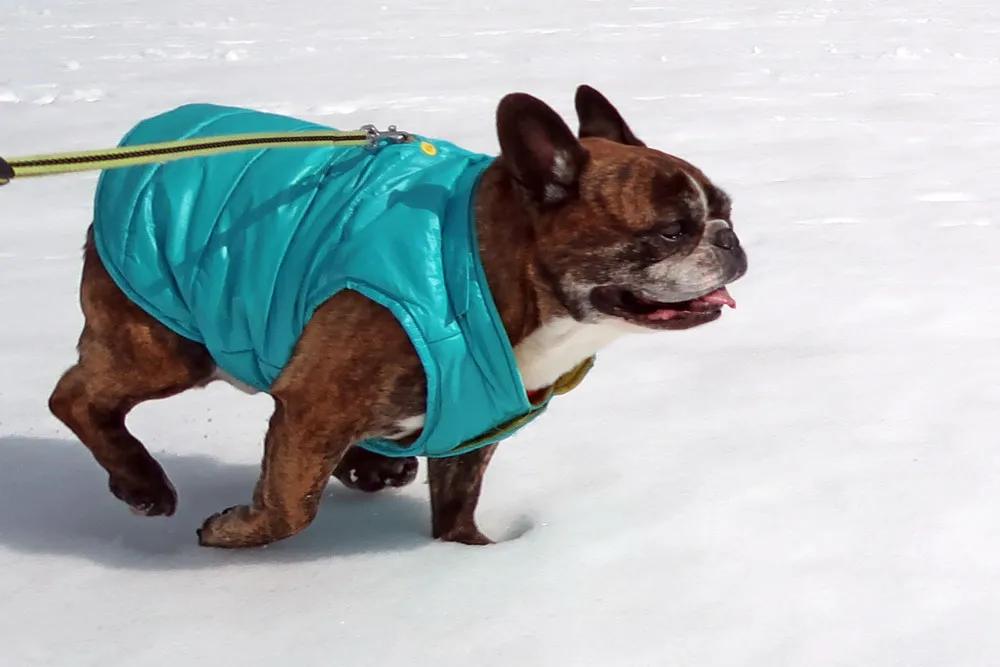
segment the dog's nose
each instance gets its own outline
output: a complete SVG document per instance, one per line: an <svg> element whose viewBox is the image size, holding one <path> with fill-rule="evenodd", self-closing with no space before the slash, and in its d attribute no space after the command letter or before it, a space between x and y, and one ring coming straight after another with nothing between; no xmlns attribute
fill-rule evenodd
<svg viewBox="0 0 1000 667"><path fill-rule="evenodd" d="M712 242L716 246L726 250L732 250L739 246L739 239L733 230L727 227L716 232Z"/></svg>

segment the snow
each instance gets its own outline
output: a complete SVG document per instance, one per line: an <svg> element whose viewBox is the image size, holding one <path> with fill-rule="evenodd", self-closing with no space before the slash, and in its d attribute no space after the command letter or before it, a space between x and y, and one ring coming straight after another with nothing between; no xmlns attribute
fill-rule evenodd
<svg viewBox="0 0 1000 667"><path fill-rule="evenodd" d="M254 106L344 127L394 124L480 150L496 150L493 111L501 95L517 89L539 95L572 120L572 91L586 81L610 96L643 140L693 161L735 196L735 222L750 255L749 275L730 289L740 306L704 329L626 339L602 354L589 380L499 452L487 476L479 524L502 543L475 549L432 542L424 476L408 489L369 498L331 484L319 518L305 534L259 551L223 552L197 548L194 531L206 515L250 498L270 401L218 386L137 409L129 424L163 463L180 493L179 513L171 519L135 518L106 491L106 477L72 435L47 413L46 399L59 374L72 362L81 320L76 292L94 173L16 182L0 190L0 534L0 663L21 666L145 665L513 665L982 667L1000 660L1000 490L996 420L1000 410L1000 312L994 306L1000 274L996 183L1000 177L1000 16L990 2L769 0L748 4L719 0L557 0L318 2L311 1L4 0L0 42L0 155L13 156L111 145L141 117L193 100Z"/></svg>

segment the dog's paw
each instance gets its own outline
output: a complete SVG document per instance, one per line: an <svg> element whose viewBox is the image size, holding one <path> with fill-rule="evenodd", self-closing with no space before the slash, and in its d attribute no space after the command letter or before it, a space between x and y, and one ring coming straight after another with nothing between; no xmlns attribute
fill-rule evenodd
<svg viewBox="0 0 1000 667"><path fill-rule="evenodd" d="M198 541L201 546L221 548L238 548L264 545L270 541L260 521L260 513L245 505L231 507L211 516L205 520L201 528L197 530Z"/></svg>
<svg viewBox="0 0 1000 667"><path fill-rule="evenodd" d="M388 487L402 487L414 482L420 465L415 457L392 458L373 453L363 449L356 447L348 451L332 474L348 488L370 493L380 491Z"/></svg>
<svg viewBox="0 0 1000 667"><path fill-rule="evenodd" d="M479 529L474 526L464 526L456 528L441 535L435 536L439 541L452 542L473 546L485 546L494 544L494 541L483 534Z"/></svg>
<svg viewBox="0 0 1000 667"><path fill-rule="evenodd" d="M144 477L113 475L109 477L109 489L114 496L128 505L133 514L141 516L172 516L175 512L178 500L176 491L162 470L158 470Z"/></svg>

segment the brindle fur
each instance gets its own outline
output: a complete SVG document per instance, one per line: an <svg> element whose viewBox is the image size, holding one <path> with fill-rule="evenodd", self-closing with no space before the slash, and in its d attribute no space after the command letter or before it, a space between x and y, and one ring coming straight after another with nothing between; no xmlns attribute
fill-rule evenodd
<svg viewBox="0 0 1000 667"><path fill-rule="evenodd" d="M622 259L622 241L690 203L690 185L680 171L696 174L716 215L728 217L728 199L697 170L681 160L643 147L611 104L592 88L580 87L576 99L583 139L579 141L552 110L535 98L519 94L507 96L498 107L497 124L502 154L484 175L474 206L482 259L488 282L510 340L514 347L549 321L570 316L581 320L594 315L577 287L613 275ZM398 422L423 413L427 389L421 364L404 330L389 311L354 292L345 290L325 302L309 321L288 364L270 390L275 406L266 435L260 476L249 505L236 506L208 518L198 532L201 545L232 548L263 545L294 535L310 524L318 510L323 489L332 475L353 488L368 491L410 483L416 474L416 459L386 459L353 446L366 437L392 435ZM90 230L84 250L80 298L85 321L78 347L79 361L61 377L50 398L50 410L75 433L109 475L110 491L141 515L172 515L178 497L161 467L124 425L127 412L144 401L170 396L215 380L215 365L204 347L177 335L132 303L114 283L97 255ZM491 446L455 457L427 462L434 538L468 544L490 543L474 522L485 471L496 447Z"/></svg>

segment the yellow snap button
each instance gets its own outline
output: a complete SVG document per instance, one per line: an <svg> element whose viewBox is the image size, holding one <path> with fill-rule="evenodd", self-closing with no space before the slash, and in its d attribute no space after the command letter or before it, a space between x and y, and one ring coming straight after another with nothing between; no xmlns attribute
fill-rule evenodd
<svg viewBox="0 0 1000 667"><path fill-rule="evenodd" d="M437 154L437 150L435 146L429 142L423 141L420 145L422 152L429 156L434 156Z"/></svg>

